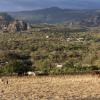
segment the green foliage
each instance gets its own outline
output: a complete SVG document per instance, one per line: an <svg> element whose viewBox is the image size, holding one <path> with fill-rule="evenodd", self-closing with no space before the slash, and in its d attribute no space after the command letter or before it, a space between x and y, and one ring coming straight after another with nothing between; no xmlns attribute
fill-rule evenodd
<svg viewBox="0 0 100 100"><path fill-rule="evenodd" d="M14 60L12 61L11 61L6 65L0 68L0 73L10 74L17 73L22 73L22 74L27 72L28 71L32 70L31 66L29 67L30 66L25 66L25 64L19 61Z"/></svg>
<svg viewBox="0 0 100 100"><path fill-rule="evenodd" d="M32 25L35 27L31 30L31 34L28 33L30 32L22 33L17 33L13 34L13 33L0 34L0 73L20 73L29 71L41 71L46 74L59 74L82 73L89 72L95 70L99 70L100 64L100 45L98 41L96 41L96 39L98 40L100 36L99 37L100 33L84 32L73 33L69 32L68 33L62 32L63 27L65 29L66 26L64 25L60 25L58 24L54 25L42 24L44 25L38 24L40 25ZM45 32L41 31L41 29L46 27L50 29L54 29L55 31L55 32L47 31ZM40 30L39 32L34 32L33 29L38 27ZM61 68L57 68L56 64L61 64L64 66ZM55 29L58 29L62 31L58 32L57 31L58 30ZM82 40L78 41L79 38L82 38ZM49 36L48 37L48 38L45 37ZM67 39L69 38L70 40Z"/></svg>

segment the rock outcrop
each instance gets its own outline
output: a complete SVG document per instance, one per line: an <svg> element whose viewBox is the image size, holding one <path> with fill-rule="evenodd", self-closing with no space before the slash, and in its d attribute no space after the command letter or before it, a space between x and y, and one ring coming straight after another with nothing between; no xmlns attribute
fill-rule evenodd
<svg viewBox="0 0 100 100"><path fill-rule="evenodd" d="M26 31L30 29L30 25L27 23L23 21L15 20L10 21L6 20L3 16L0 16L0 31L5 32L19 32Z"/></svg>
<svg viewBox="0 0 100 100"><path fill-rule="evenodd" d="M3 32L7 31L7 29L9 25L10 22L13 21L13 18L9 15L6 13L0 13L0 31L4 31Z"/></svg>
<svg viewBox="0 0 100 100"><path fill-rule="evenodd" d="M16 20L12 22L8 25L8 31L11 32L20 32L29 30L30 28L29 24L23 21Z"/></svg>
<svg viewBox="0 0 100 100"><path fill-rule="evenodd" d="M8 24L9 26L9 22L5 20L1 15L0 18L0 30L2 31L7 30Z"/></svg>

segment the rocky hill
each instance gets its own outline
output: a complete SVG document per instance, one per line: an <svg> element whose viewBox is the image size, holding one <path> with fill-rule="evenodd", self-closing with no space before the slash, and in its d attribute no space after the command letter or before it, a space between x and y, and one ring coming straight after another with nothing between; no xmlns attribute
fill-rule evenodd
<svg viewBox="0 0 100 100"><path fill-rule="evenodd" d="M20 20L16 20L6 13L0 13L0 31L7 32L15 32L24 31L28 30L29 27L27 23L23 21Z"/></svg>
<svg viewBox="0 0 100 100"><path fill-rule="evenodd" d="M6 13L0 13L0 30L5 29L7 26L8 28L9 23L14 20L13 19L10 15L9 15Z"/></svg>

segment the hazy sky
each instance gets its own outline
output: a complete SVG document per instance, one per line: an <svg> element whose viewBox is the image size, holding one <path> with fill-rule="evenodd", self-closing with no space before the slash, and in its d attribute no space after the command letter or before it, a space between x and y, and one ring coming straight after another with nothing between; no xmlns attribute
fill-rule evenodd
<svg viewBox="0 0 100 100"><path fill-rule="evenodd" d="M64 8L79 9L100 9L100 0L0 0L0 11L12 11L27 10L31 10L44 8L51 7L55 7L53 6Z"/></svg>

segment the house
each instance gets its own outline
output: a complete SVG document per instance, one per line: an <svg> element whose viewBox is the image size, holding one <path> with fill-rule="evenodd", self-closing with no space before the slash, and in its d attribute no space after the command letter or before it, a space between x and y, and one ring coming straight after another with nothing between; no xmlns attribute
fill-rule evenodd
<svg viewBox="0 0 100 100"><path fill-rule="evenodd" d="M72 38L67 38L67 42L69 42L71 39Z"/></svg>
<svg viewBox="0 0 100 100"><path fill-rule="evenodd" d="M80 42L84 40L84 38L77 38L77 42L78 41Z"/></svg>
<svg viewBox="0 0 100 100"><path fill-rule="evenodd" d="M63 64L55 64L56 66L56 68L62 68L63 66Z"/></svg>
<svg viewBox="0 0 100 100"><path fill-rule="evenodd" d="M36 74L34 72L30 71L29 72L28 70L27 75L32 76L36 76Z"/></svg>
<svg viewBox="0 0 100 100"><path fill-rule="evenodd" d="M50 37L47 35L46 38L47 39Z"/></svg>

